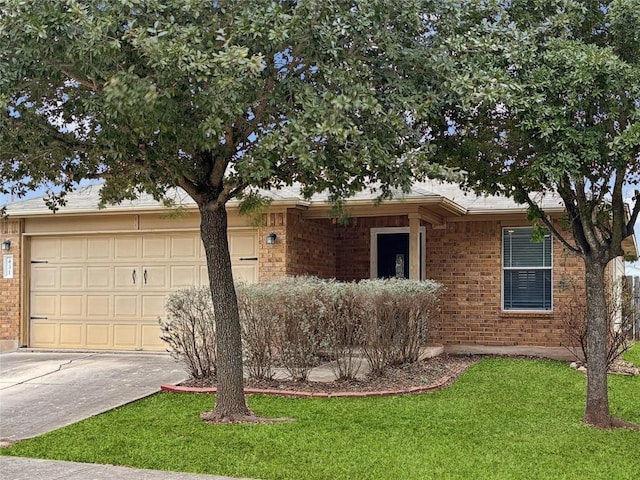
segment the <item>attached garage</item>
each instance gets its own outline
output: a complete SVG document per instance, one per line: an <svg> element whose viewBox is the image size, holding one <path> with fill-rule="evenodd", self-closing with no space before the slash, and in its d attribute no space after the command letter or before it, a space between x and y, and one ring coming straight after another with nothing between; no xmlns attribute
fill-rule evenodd
<svg viewBox="0 0 640 480"><path fill-rule="evenodd" d="M168 294L179 289L208 285L206 259L199 232L200 217L194 205L180 200L181 207L171 210L146 195L131 203L97 209L99 187L88 187L71 195L65 208L54 215L39 199L23 202L13 218L21 233L14 241L10 253L15 255L17 288L11 291L20 313L19 345L34 348L139 351L163 351L167 348L160 338L159 318L165 318L165 305ZM259 281L260 228L254 226L232 206L229 211L228 234L233 274L236 281L251 283Z"/></svg>
<svg viewBox="0 0 640 480"><path fill-rule="evenodd" d="M208 279L205 258L198 233L176 233L162 233L99 235L39 236L31 238L29 314L30 346L37 348L65 348L123 350L164 350L157 319L164 317L164 306L168 293L191 286L207 285ZM235 279L247 282L257 282L257 233L252 230L230 231L229 239Z"/></svg>

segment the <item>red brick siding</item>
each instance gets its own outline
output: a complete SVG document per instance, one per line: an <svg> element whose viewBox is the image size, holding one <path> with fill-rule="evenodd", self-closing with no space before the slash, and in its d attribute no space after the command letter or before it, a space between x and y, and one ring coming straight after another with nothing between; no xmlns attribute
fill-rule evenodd
<svg viewBox="0 0 640 480"><path fill-rule="evenodd" d="M336 279L344 281L352 281L370 278L370 257L371 229L387 227L409 227L409 221L407 216L387 216L385 217L359 217L350 219L348 225L336 225Z"/></svg>
<svg viewBox="0 0 640 480"><path fill-rule="evenodd" d="M266 214L262 216L262 223L258 230L258 240L259 242L258 255L259 260L258 269L259 282L269 281L286 275L286 255L287 241L286 212ZM277 234L275 245L267 245L265 238L271 231Z"/></svg>
<svg viewBox="0 0 640 480"><path fill-rule="evenodd" d="M440 329L435 340L445 344L485 345L494 346L524 345L557 347L567 344L562 317L566 312L566 303L571 292L568 286L582 280L583 270L580 259L567 253L558 241L554 240L554 255L553 287L554 303L552 312L503 312L501 306L501 262L502 226L498 221L484 222L461 222L449 223L445 229L437 230L429 229L427 233L427 277L441 282L446 288L441 301Z"/></svg>
<svg viewBox="0 0 640 480"><path fill-rule="evenodd" d="M0 257L5 254L9 254L13 255L13 279L4 279L4 274L0 276L0 340L8 340L12 341L19 340L20 332L21 298L22 256L22 246L21 242L22 224L21 220L2 220L0 223L0 243L8 239L11 241L11 247L9 251L0 251Z"/></svg>
<svg viewBox="0 0 640 480"><path fill-rule="evenodd" d="M502 311L502 266L502 223L495 221L450 222L444 229L427 229L426 276L442 283L445 287L441 303L440 326L432 341L447 344L499 346L565 346L567 342L562 318L568 311L567 304L575 293L574 286L578 289L579 298L584 298L583 291L584 267L580 258L570 254L554 239L553 300L553 312L514 312ZM260 281L266 281L286 275L310 274L347 281L359 280L370 277L370 242L371 228L396 227L408 227L408 216L366 217L351 218L347 225L334 225L328 220L303 219L298 212L263 215L263 225L259 228L260 244ZM271 230L278 235L276 245L265 245L264 238Z"/></svg>
<svg viewBox="0 0 640 480"><path fill-rule="evenodd" d="M336 274L335 228L330 219L303 219L298 212L290 211L287 215L287 240L286 269L287 275L300 275L305 274L317 276L323 278L334 278Z"/></svg>

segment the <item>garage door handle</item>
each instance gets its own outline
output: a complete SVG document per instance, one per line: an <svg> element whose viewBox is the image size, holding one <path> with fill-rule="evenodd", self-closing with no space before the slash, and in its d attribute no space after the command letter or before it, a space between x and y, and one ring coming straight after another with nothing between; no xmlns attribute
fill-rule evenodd
<svg viewBox="0 0 640 480"><path fill-rule="evenodd" d="M136 272L135 268L132 272L132 281L135 286L136 283Z"/></svg>
<svg viewBox="0 0 640 480"><path fill-rule="evenodd" d="M258 257L242 257L238 259L241 261L253 261L258 260Z"/></svg>
<svg viewBox="0 0 640 480"><path fill-rule="evenodd" d="M146 285L147 283L147 270L145 269L143 273L144 284Z"/></svg>
<svg viewBox="0 0 640 480"><path fill-rule="evenodd" d="M34 316L30 316L30 320L48 320L48 317Z"/></svg>

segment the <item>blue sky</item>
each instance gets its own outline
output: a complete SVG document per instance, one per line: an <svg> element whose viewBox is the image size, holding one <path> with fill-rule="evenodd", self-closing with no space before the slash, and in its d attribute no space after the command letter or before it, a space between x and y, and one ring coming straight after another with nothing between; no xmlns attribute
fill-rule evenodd
<svg viewBox="0 0 640 480"><path fill-rule="evenodd" d="M640 260L632 263L626 263L626 274L633 276L640 276ZM28 195L22 199L26 199L35 198L44 195L44 189L38 189L40 190L32 191ZM635 230L636 242L640 248L640 222L636 222ZM7 195L0 195L0 205L4 205L10 201L10 197ZM632 189L628 188L625 192L626 198L630 198L632 193Z"/></svg>

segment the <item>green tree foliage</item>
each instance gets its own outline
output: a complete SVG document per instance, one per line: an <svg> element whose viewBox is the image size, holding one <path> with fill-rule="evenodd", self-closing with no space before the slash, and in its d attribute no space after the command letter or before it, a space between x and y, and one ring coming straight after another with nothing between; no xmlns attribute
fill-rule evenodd
<svg viewBox="0 0 640 480"><path fill-rule="evenodd" d="M640 6L639 0L616 0L609 2L567 0L511 1L466 0L462 2L445 2L431 20L441 58L439 63L440 93L433 92L434 100L445 113L440 123L431 126L430 134L442 147L439 153L446 164L462 168L467 172L466 187L477 191L503 194L529 205L532 220L550 229L566 248L585 259L588 310L589 356L586 421L601 426L611 426L607 394L606 361L607 316L604 298L605 267L610 260L623 254L622 241L632 234L640 209L640 195L636 188L630 210L625 213L624 194L640 182ZM555 192L561 196L567 210L570 236L557 227L540 207L541 192Z"/></svg>
<svg viewBox="0 0 640 480"><path fill-rule="evenodd" d="M196 0L3 0L0 4L0 108L0 192L20 195L42 185L52 188L49 204L54 210L64 203L64 194L84 179L104 178L101 196L103 203L133 198L145 190L161 200L169 187L180 187L197 202L201 215L201 232L207 256L212 294L216 309L219 394L212 417L222 421L249 415L242 394L240 330L226 237L226 203L259 187L270 188L299 181L305 194L327 189L335 201L377 181L383 197L394 187L407 188L412 178L440 170L425 163L425 147L415 129L420 111L414 107L422 98L418 85L424 75L424 50L416 43L425 37L422 1L378 0L345 1L341 0L222 0L211 2Z"/></svg>

